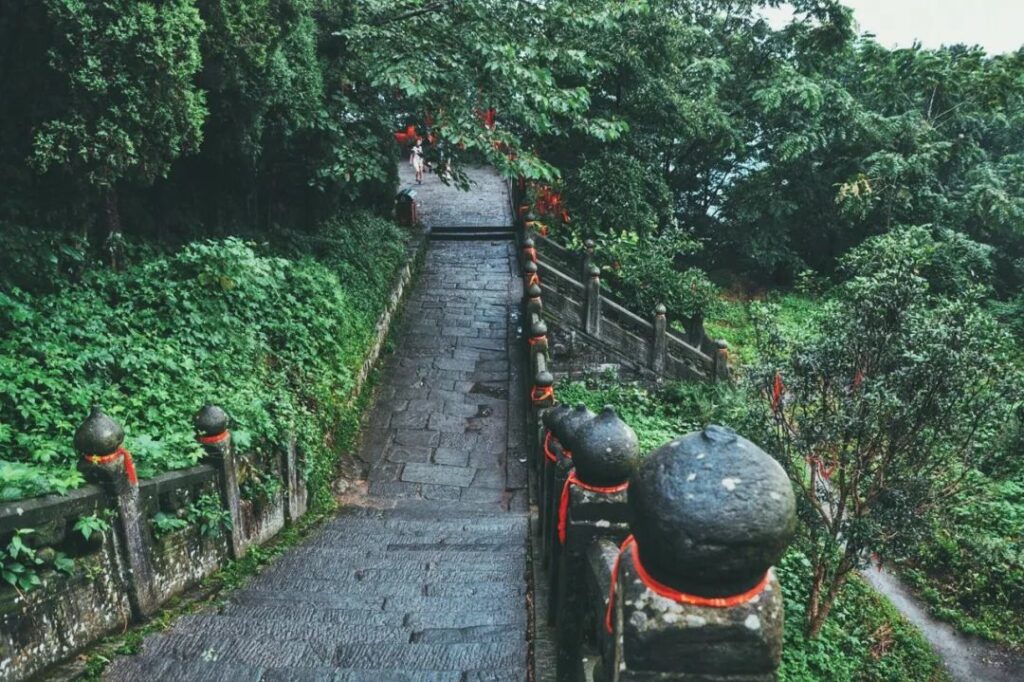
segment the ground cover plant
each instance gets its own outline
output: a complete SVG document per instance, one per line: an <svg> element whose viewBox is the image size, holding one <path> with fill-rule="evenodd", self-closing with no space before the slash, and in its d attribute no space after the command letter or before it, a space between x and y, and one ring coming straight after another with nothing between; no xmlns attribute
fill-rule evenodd
<svg viewBox="0 0 1024 682"><path fill-rule="evenodd" d="M127 443L142 477L194 464L200 455L191 428L191 414L207 401L221 404L231 414L237 437L259 449L279 448L294 430L305 455L314 498L323 503L340 443L353 428L352 388L405 252L403 233L386 220L360 215L329 222L308 239L317 241L315 252L292 238L286 249L232 238L192 243L171 254L155 256L121 271L92 270L77 284L50 295L30 296L17 289L0 294L0 447L4 452L1 497L9 499L70 489L82 483L70 439L75 428L92 403L99 403L126 427Z"/></svg>

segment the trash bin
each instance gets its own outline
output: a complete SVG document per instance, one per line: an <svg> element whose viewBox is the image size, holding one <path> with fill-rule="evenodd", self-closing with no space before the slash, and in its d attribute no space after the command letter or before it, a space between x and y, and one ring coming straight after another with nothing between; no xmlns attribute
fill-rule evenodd
<svg viewBox="0 0 1024 682"><path fill-rule="evenodd" d="M396 198L396 219L399 224L403 226L412 227L418 222L416 202L416 190L407 188L400 191Z"/></svg>

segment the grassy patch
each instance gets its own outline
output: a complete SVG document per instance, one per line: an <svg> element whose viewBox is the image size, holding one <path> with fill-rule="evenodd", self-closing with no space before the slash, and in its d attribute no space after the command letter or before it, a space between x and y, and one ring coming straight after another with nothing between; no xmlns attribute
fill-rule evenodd
<svg viewBox="0 0 1024 682"><path fill-rule="evenodd" d="M752 300L732 297L722 297L713 307L705 323L705 328L710 338L727 340L733 360L739 367L756 363L758 355L756 335L750 317L749 310ZM772 292L757 301L776 304L778 312L777 320L781 331L787 338L800 339L814 333L815 322L822 314L823 298L796 293L784 293Z"/></svg>
<svg viewBox="0 0 1024 682"><path fill-rule="evenodd" d="M942 514L929 520L928 540L915 546L906 560L898 564L901 574L920 594L935 615L954 624L962 631L1024 649L1024 565L1024 479L998 481L976 472L965 493L955 500Z"/></svg>

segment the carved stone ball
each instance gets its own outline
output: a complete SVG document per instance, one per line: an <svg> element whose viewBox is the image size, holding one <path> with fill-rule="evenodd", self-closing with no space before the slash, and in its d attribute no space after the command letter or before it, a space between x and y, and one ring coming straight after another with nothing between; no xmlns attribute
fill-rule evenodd
<svg viewBox="0 0 1024 682"><path fill-rule="evenodd" d="M711 597L738 595L757 585L768 569L780 559L796 532L795 501L790 482L781 466L760 448L728 428L713 425L667 443L647 456L630 479L628 502L631 512L631 526L644 568L659 581L685 592Z"/></svg>
<svg viewBox="0 0 1024 682"><path fill-rule="evenodd" d="M579 404L568 412L559 422L555 424L554 431L555 435L564 448L574 452L577 442L577 435L579 431L584 425L592 420L595 416L593 412L583 404Z"/></svg>
<svg viewBox="0 0 1024 682"><path fill-rule="evenodd" d="M545 427L550 431L554 431L557 424L566 416L571 412L571 408L567 405L563 404L559 404L545 411L542 420Z"/></svg>
<svg viewBox="0 0 1024 682"><path fill-rule="evenodd" d="M533 284L528 288L527 293L529 298L534 298L539 299L542 295L542 291L541 287L537 284Z"/></svg>
<svg viewBox="0 0 1024 682"><path fill-rule="evenodd" d="M620 419L611 406L605 406L597 416L579 429L576 438L576 446L573 450L573 459L578 477L585 483L598 486L610 486L624 483L633 472L639 455L639 445L637 437L633 429Z"/></svg>
<svg viewBox="0 0 1024 682"><path fill-rule="evenodd" d="M76 451L82 455L89 455L104 456L114 453L122 444L124 440L124 430L117 422L103 412L101 406L93 406L90 414L76 430L73 441Z"/></svg>
<svg viewBox="0 0 1024 682"><path fill-rule="evenodd" d="M525 248L530 248L535 247L535 242L533 238L529 237L527 237L526 239L525 237L523 244Z"/></svg>
<svg viewBox="0 0 1024 682"><path fill-rule="evenodd" d="M194 424L196 432L202 436L213 436L221 434L227 429L229 422L229 416L223 409L216 405L208 404L202 407L197 413L194 418Z"/></svg>
<svg viewBox="0 0 1024 682"><path fill-rule="evenodd" d="M523 267L524 272L529 276L538 272L538 267L536 263L531 260L527 260Z"/></svg>
<svg viewBox="0 0 1024 682"><path fill-rule="evenodd" d="M543 320L539 319L536 322L531 324L531 337L539 337L544 336L548 333L548 329L546 324Z"/></svg>

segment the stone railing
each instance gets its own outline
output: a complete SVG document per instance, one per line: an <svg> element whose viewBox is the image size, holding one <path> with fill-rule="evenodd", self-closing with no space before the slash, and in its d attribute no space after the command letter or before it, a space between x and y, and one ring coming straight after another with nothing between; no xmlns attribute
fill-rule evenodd
<svg viewBox="0 0 1024 682"><path fill-rule="evenodd" d="M730 377L728 345L723 341L711 339L706 333L701 320L685 320L686 331L685 339L671 330L667 321L668 310L659 304L647 319L628 309L622 302L602 293L601 271L595 264L595 243L588 239L579 251L568 249L535 230L538 224L525 200L525 182L508 180L510 202L520 241L524 281L528 283L536 276L545 298L545 313L561 323L585 335L592 344L602 346L636 368L672 379L716 381L728 381Z"/></svg>
<svg viewBox="0 0 1024 682"><path fill-rule="evenodd" d="M133 621L145 621L169 598L192 587L231 559L241 557L250 546L262 543L306 513L307 499L300 455L293 442L263 464L261 476L279 482L265 498L244 499L239 489L239 470L225 412L216 406L206 406L195 416L196 433L204 451L204 464L139 481L130 453L123 447L124 431L97 406L76 432L74 444L80 455L79 468L90 483L62 497L53 495L4 504L0 509L0 539L27 528L33 531L27 538L39 557L62 552L75 562L69 574L58 573L41 564L42 585L24 593L5 589L0 610L0 680L21 680L61 660L100 637ZM105 524L87 539L73 527L80 518L94 516ZM156 522L157 515L180 522L163 533ZM207 515L198 522L185 524L189 513Z"/></svg>
<svg viewBox="0 0 1024 682"><path fill-rule="evenodd" d="M641 459L636 434L607 406L597 416L581 405L573 408L558 404L542 315L548 301L535 283L526 283L525 314L532 331L528 339L532 384L529 392L531 477L538 506L536 553L547 571L548 613L535 613L535 622L553 624L557 646L557 679L564 682L583 680L675 680L693 682L757 682L774 680L781 657L783 612L781 589L771 567L783 554L795 532L795 499L782 466L752 443L726 428L714 426L674 439Z"/></svg>
<svg viewBox="0 0 1024 682"><path fill-rule="evenodd" d="M123 446L122 428L97 407L76 432L74 443L87 484L63 496L51 495L0 504L0 546L5 547L15 532L30 530L24 539L44 562L37 566L42 585L23 593L0 582L0 682L11 682L37 675L104 636L150 617L166 600L189 589L252 546L262 544L307 513L307 500L303 456L293 439L264 454L235 451L224 410L208 404L196 414L194 425L204 456L202 464L139 481L130 454ZM417 233L408 248L406 264L398 274L386 310L382 312L350 399L356 399L383 347L391 323L425 253L426 238ZM81 519L94 517L103 522L88 538L74 527ZM54 569L61 554L75 562L67 574ZM264 484L258 488L246 484L257 476Z"/></svg>

